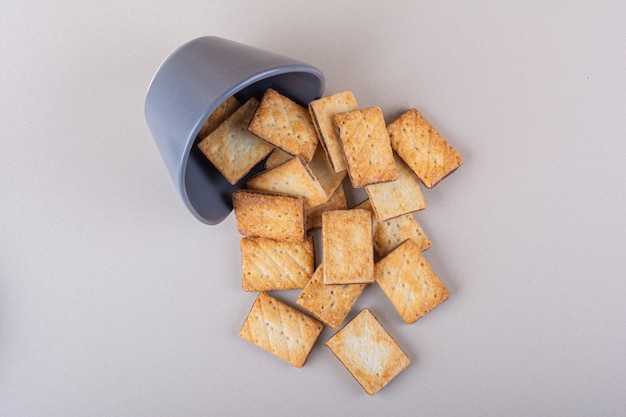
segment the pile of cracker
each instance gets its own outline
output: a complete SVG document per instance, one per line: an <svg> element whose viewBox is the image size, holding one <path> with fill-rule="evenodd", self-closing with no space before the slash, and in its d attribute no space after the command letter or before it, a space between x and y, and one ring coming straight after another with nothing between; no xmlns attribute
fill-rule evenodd
<svg viewBox="0 0 626 417"><path fill-rule="evenodd" d="M375 395L412 362L369 309L365 308L344 324L356 301L368 284L377 283L405 323L412 324L448 298L451 294L421 253L432 245L412 213L425 209L426 204L421 185L432 188L462 164L462 157L415 108L411 108L387 126L380 107L359 108L353 93L347 91L323 97L302 106L274 89L267 89L261 98L251 98L243 104L231 96L208 119L200 133L199 149L232 185L245 180L245 187L234 192L232 198L237 228L241 236L242 291L259 293L238 335L298 368L303 367L325 325L337 331L324 343L369 395ZM365 189L368 199L353 207L348 207L345 186ZM280 300L270 293L281 290L300 290L295 306ZM321 253L317 266L312 230L321 228ZM243 179L255 166L264 161L264 171Z"/></svg>

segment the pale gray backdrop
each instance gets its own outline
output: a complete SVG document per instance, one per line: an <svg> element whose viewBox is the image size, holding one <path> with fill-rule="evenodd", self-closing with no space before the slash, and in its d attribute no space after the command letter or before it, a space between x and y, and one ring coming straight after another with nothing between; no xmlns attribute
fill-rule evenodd
<svg viewBox="0 0 626 417"><path fill-rule="evenodd" d="M626 412L626 256L626 166L626 3L622 1L395 1L375 2L361 1L68 1L46 2L3 0L0 9L0 416L334 416L623 416ZM327 94L352 89L361 106L380 106L389 121L411 106L418 107L464 156L465 165L426 194L428 207L416 216L434 243L425 255L453 294L445 304L411 326L404 324L377 287L369 287L354 309L370 307L414 361L410 367L375 397L368 397L322 343L334 332L325 330L304 369L295 369L236 336L255 296L240 291L238 238L233 217L212 228L195 221L179 200L143 119L143 102L148 84L160 61L182 43L202 35L219 35L295 57L322 68L327 77ZM298 293L278 294L289 302Z"/></svg>

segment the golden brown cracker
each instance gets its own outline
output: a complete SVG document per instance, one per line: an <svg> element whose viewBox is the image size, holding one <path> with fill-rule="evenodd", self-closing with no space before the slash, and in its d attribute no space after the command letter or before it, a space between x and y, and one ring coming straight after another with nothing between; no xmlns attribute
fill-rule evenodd
<svg viewBox="0 0 626 417"><path fill-rule="evenodd" d="M312 158L318 143L318 136L307 108L302 106L271 88L265 91L257 110L248 127L249 131L286 152L296 156L301 156L307 163Z"/></svg>
<svg viewBox="0 0 626 417"><path fill-rule="evenodd" d="M367 284L349 284L329 285L323 284L323 264L320 264L313 275L308 282L297 299L296 303L314 315L332 328L335 329L341 325L359 296Z"/></svg>
<svg viewBox="0 0 626 417"><path fill-rule="evenodd" d="M226 179L229 183L234 184L244 177L251 169L271 152L273 147L247 130L247 126L255 111L259 101L252 97L197 145L200 150Z"/></svg>
<svg viewBox="0 0 626 417"><path fill-rule="evenodd" d="M243 189L233 192L232 199L238 232L244 236L262 237L293 242L303 242L305 235L305 223L304 200L298 197L267 193L267 192Z"/></svg>
<svg viewBox="0 0 626 417"><path fill-rule="evenodd" d="M244 339L271 353L298 368L303 367L313 347L323 328L322 323L291 306L262 291L257 297L240 331L239 336Z"/></svg>
<svg viewBox="0 0 626 417"><path fill-rule="evenodd" d="M381 183L366 185L365 189L377 218L378 221L384 221L401 215L418 211L426 208L426 201L421 189L420 182L411 169L394 153L394 159L398 173L398 178L395 180Z"/></svg>
<svg viewBox="0 0 626 417"><path fill-rule="evenodd" d="M388 181L397 179L397 170L393 158L393 154L382 111L377 106L364 109L341 113L335 116L343 149L347 162L349 175L353 186L357 188L370 184Z"/></svg>
<svg viewBox="0 0 626 417"><path fill-rule="evenodd" d="M463 159L456 149L450 145L417 109L411 108L388 126L389 137L393 148L422 181L427 188L431 188L463 164Z"/></svg>
<svg viewBox="0 0 626 417"><path fill-rule="evenodd" d="M234 96L230 96L215 109L209 116L202 126L198 134L199 139L203 139L236 111L241 105L239 101Z"/></svg>
<svg viewBox="0 0 626 417"><path fill-rule="evenodd" d="M326 202L329 198L325 191L317 179L312 173L305 161L299 157L294 157L286 162L256 175L247 181L247 187L251 189L283 194L290 195L303 198L307 209Z"/></svg>
<svg viewBox="0 0 626 417"><path fill-rule="evenodd" d="M402 318L407 324L411 324L432 310L445 300L449 298L450 294L447 288L434 272L417 245L413 240L409 239L376 263L375 268L375 275L377 283L390 300Z"/></svg>
<svg viewBox="0 0 626 417"><path fill-rule="evenodd" d="M339 133L334 118L337 114L357 110L358 106L356 99L351 91L344 91L309 102L309 110L321 143L325 150L328 158L333 170L337 172L345 171L348 166L339 137Z"/></svg>
<svg viewBox="0 0 626 417"><path fill-rule="evenodd" d="M300 243L286 242L263 238L249 238L243 237L240 243L242 258L242 288L246 292L298 289L303 288L313 274L315 265L313 240L310 236Z"/></svg>
<svg viewBox="0 0 626 417"><path fill-rule="evenodd" d="M276 147L270 154L265 162L264 169L269 169L277 166L281 164L294 157L294 156Z"/></svg>
<svg viewBox="0 0 626 417"><path fill-rule="evenodd" d="M407 239L411 239L417 244L421 251L424 251L432 246L432 243L417 220L412 213L405 214L382 222L377 221L369 200L367 200L355 207L371 210L372 214L373 243L375 252L381 257L386 255Z"/></svg>
<svg viewBox="0 0 626 417"><path fill-rule="evenodd" d="M373 228L374 234L374 248L378 255L382 257L386 255L407 239L411 239L417 244L420 251L424 251L433 245L430 240L419 223L412 214L407 214L382 222L377 222Z"/></svg>
<svg viewBox="0 0 626 417"><path fill-rule="evenodd" d="M409 358L376 318L368 309L364 309L327 341L326 345L346 368L369 395L374 395L394 379L397 375L408 367L411 362Z"/></svg>
<svg viewBox="0 0 626 417"><path fill-rule="evenodd" d="M322 232L323 280L324 284L368 283L373 281L373 251L371 215L369 211L360 209L353 209L349 210L333 210L322 212Z"/></svg>
<svg viewBox="0 0 626 417"><path fill-rule="evenodd" d="M343 181L347 174L347 171L334 172L326 156L326 153L322 147L318 146L312 159L308 164L309 168L329 197L331 196Z"/></svg>
<svg viewBox="0 0 626 417"><path fill-rule="evenodd" d="M329 210L348 209L348 205L344 187L341 183L332 195L325 203L309 208L305 210L306 224L306 230L310 230L322 227L322 213Z"/></svg>

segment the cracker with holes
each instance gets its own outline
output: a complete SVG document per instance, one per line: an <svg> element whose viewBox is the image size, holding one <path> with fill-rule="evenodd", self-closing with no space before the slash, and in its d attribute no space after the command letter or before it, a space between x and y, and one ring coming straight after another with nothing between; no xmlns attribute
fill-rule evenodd
<svg viewBox="0 0 626 417"><path fill-rule="evenodd" d="M243 189L233 192L232 199L238 232L244 236L262 237L293 242L302 242L305 237L305 219L304 202L303 198Z"/></svg>
<svg viewBox="0 0 626 417"><path fill-rule="evenodd" d="M397 179L397 171L383 114L380 108L374 107L339 114L334 117L339 130L339 135L348 166L348 173L354 187L359 188L366 185L389 181Z"/></svg>
<svg viewBox="0 0 626 417"><path fill-rule="evenodd" d="M421 252L433 246L430 240L419 223L412 214L406 214L381 222L377 221L369 200L366 200L354 208L370 209L372 213L373 245L376 252L381 258L386 255L406 240L411 239L416 243Z"/></svg>
<svg viewBox="0 0 626 417"><path fill-rule="evenodd" d="M203 139L214 130L237 110L241 105L239 101L232 95L219 105L209 116L202 126L198 134L199 138Z"/></svg>
<svg viewBox="0 0 626 417"><path fill-rule="evenodd" d="M301 243L286 242L263 238L243 237L240 242L242 261L242 289L247 292L281 290L302 289L311 277L315 267L313 239L309 236Z"/></svg>
<svg viewBox="0 0 626 417"><path fill-rule="evenodd" d="M368 309L364 309L326 342L326 345L369 395L374 395L387 385L410 365L411 361L392 337Z"/></svg>
<svg viewBox="0 0 626 417"><path fill-rule="evenodd" d="M200 150L226 179L230 184L235 184L245 176L253 167L267 156L273 150L272 146L247 130L247 126L255 111L259 101L252 97L197 145Z"/></svg>
<svg viewBox="0 0 626 417"><path fill-rule="evenodd" d="M398 154L417 175L427 188L431 188L462 165L463 159L456 149L450 145L417 109L411 108L388 126L389 137L393 148Z"/></svg>
<svg viewBox="0 0 626 417"><path fill-rule="evenodd" d="M319 139L326 152L329 161L334 171L337 172L345 171L348 166L343 150L334 118L337 114L358 110L358 104L352 92L345 91L311 101L308 106L312 119L318 134Z"/></svg>
<svg viewBox="0 0 626 417"><path fill-rule="evenodd" d="M334 329L340 326L343 322L367 284L351 284L329 285L323 284L322 280L323 276L323 264L320 264L313 275L308 282L297 299L296 303L311 313L316 317Z"/></svg>
<svg viewBox="0 0 626 417"><path fill-rule="evenodd" d="M375 274L376 282L387 296L404 321L409 325L419 319L449 298L450 294L447 288L434 272L415 242L409 239L376 263L375 268Z"/></svg>
<svg viewBox="0 0 626 417"><path fill-rule="evenodd" d="M316 319L277 299L262 291L257 297L239 333L240 337L271 353L298 368L302 368L323 328L323 324Z"/></svg>
<svg viewBox="0 0 626 417"><path fill-rule="evenodd" d="M348 205L344 185L340 184L335 191L325 203L309 208L305 210L306 226L307 231L310 230L320 228L322 227L322 216L323 212L331 210L348 209Z"/></svg>
<svg viewBox="0 0 626 417"><path fill-rule="evenodd" d="M374 281L373 270L373 258L372 223L370 211L361 209L351 209L347 210L333 210L322 212L322 240L323 284L331 284L369 283Z"/></svg>
<svg viewBox="0 0 626 417"><path fill-rule="evenodd" d="M282 95L272 88L265 91L257 110L248 127L249 131L273 145L294 156L301 156L307 163L312 158L318 143L318 136L307 108Z"/></svg>
<svg viewBox="0 0 626 417"><path fill-rule="evenodd" d="M421 189L420 182L416 176L408 166L394 153L394 159L398 173L398 178L392 181L366 185L365 189L368 196L375 214L378 221L384 221L401 215L418 211L426 208L426 201Z"/></svg>
<svg viewBox="0 0 626 417"><path fill-rule="evenodd" d="M247 181L247 188L251 189L283 194L290 195L303 198L307 209L323 203L327 201L329 197L317 179L313 174L304 160L299 157L295 157L282 164L268 170L262 172L254 176Z"/></svg>

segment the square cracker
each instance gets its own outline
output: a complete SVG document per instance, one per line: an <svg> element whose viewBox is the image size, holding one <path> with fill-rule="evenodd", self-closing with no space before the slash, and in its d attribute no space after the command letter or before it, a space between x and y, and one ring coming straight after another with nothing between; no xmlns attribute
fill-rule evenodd
<svg viewBox="0 0 626 417"><path fill-rule="evenodd" d="M273 145L294 156L301 156L307 163L312 158L318 143L318 136L307 108L302 106L271 88L265 91L257 110L248 127L249 131L260 137Z"/></svg>
<svg viewBox="0 0 626 417"><path fill-rule="evenodd" d="M198 134L199 138L203 139L236 111L241 105L239 101L233 96L231 96L223 102L211 113L206 121L205 121Z"/></svg>
<svg viewBox="0 0 626 417"><path fill-rule="evenodd" d="M333 210L322 212L322 242L323 284L331 284L369 283L374 281L373 270L373 251L371 214L368 210L356 209L348 210Z"/></svg>
<svg viewBox="0 0 626 417"><path fill-rule="evenodd" d="M325 203L309 208L305 210L306 222L306 231L322 227L322 215L324 211L343 209L348 209L348 205L344 187L342 183Z"/></svg>
<svg viewBox="0 0 626 417"><path fill-rule="evenodd" d="M198 144L200 150L226 179L230 184L235 184L248 173L251 169L271 152L274 147L246 130L247 126L253 115L258 104L258 100L251 98Z"/></svg>
<svg viewBox="0 0 626 417"><path fill-rule="evenodd" d="M302 368L323 328L322 323L291 306L262 291L257 297L238 335L243 339L248 341L284 360L297 368Z"/></svg>
<svg viewBox="0 0 626 417"><path fill-rule="evenodd" d="M290 195L303 198L307 209L326 202L329 198L325 191L304 160L299 157L294 157L286 162L273 168L262 172L254 176L247 181L247 188L251 189L283 194Z"/></svg>
<svg viewBox="0 0 626 417"><path fill-rule="evenodd" d="M411 362L409 358L371 312L367 308L363 310L327 341L326 345L346 368L369 395L374 395L394 379L397 375L408 367Z"/></svg>
<svg viewBox="0 0 626 417"><path fill-rule="evenodd" d="M374 249L381 258L386 255L407 239L412 239L418 246L421 252L433 246L430 240L419 223L411 213L403 215L381 222L377 221L369 200L366 200L354 208L371 209L372 215L373 241Z"/></svg>
<svg viewBox="0 0 626 417"><path fill-rule="evenodd" d="M345 91L318 99L310 102L308 107L314 124L319 136L320 141L326 152L330 163L335 172L345 171L347 168L347 162L341 144L336 124L334 118L337 114L351 111L358 110L358 105L353 93L349 91Z"/></svg>
<svg viewBox="0 0 626 417"><path fill-rule="evenodd" d="M421 189L420 182L411 169L394 153L394 159L398 172L398 178L392 181L374 184L366 185L365 189L377 218L378 221L384 221L405 214L421 210L426 207L426 201Z"/></svg>
<svg viewBox="0 0 626 417"><path fill-rule="evenodd" d="M383 114L380 108L375 107L338 114L334 117L339 130L339 135L348 166L348 173L355 188L376 183L390 181L397 179L397 170L394 162L393 153Z"/></svg>
<svg viewBox="0 0 626 417"><path fill-rule="evenodd" d="M326 285L322 283L323 273L323 264L320 264L296 300L297 304L304 308L315 316L334 329L340 326L350 311L353 305L367 284L352 284Z"/></svg>
<svg viewBox="0 0 626 417"><path fill-rule="evenodd" d="M293 243L263 238L243 237L240 242L242 261L242 289L247 292L281 290L300 289L304 287L314 272L315 265L313 239L309 237L301 243Z"/></svg>
<svg viewBox="0 0 626 417"><path fill-rule="evenodd" d="M409 239L376 263L375 268L376 282L387 296L404 321L409 325L432 310L441 303L449 298L450 294L447 288L434 272L415 242Z"/></svg>
<svg viewBox="0 0 626 417"><path fill-rule="evenodd" d="M440 181L463 164L463 158L438 132L417 109L411 108L388 126L388 130L391 142L393 148L429 189L433 187Z"/></svg>
<svg viewBox="0 0 626 417"><path fill-rule="evenodd" d="M247 236L262 237L293 242L302 242L305 237L305 221L304 202L302 198L269 193L260 191L242 189L233 192L232 199L238 233Z"/></svg>

